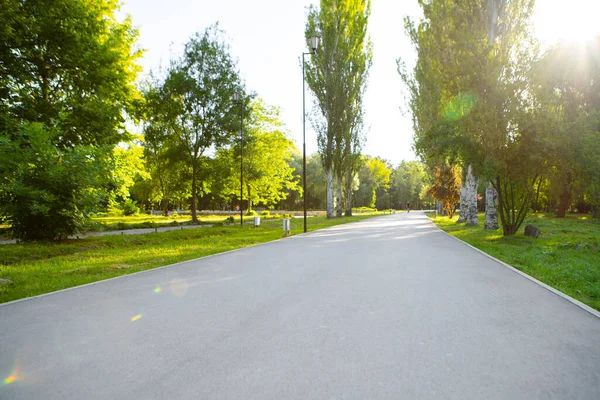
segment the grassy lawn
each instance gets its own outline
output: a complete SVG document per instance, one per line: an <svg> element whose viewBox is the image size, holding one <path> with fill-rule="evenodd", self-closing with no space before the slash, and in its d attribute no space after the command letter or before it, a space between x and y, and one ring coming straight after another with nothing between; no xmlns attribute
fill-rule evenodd
<svg viewBox="0 0 600 400"><path fill-rule="evenodd" d="M551 215L535 214L528 216L518 233L512 236L504 237L501 231L487 231L483 229L484 217L482 213L479 217L479 228L467 227L463 224L456 224L457 215L451 221L446 217L430 217L441 229L543 282L600 311L600 221L583 216L569 216L565 218L555 218ZM542 235L537 239L524 236L523 229L528 224L532 224L540 228Z"/></svg>
<svg viewBox="0 0 600 400"><path fill-rule="evenodd" d="M41 294L131 273L270 241L281 238L283 234L281 221L262 221L261 227L255 228L247 224L242 229L239 225L180 230L142 235L116 235L64 241L59 243L40 243L5 245L0 246L0 303ZM308 219L308 230L311 231L340 224L372 218L373 214L327 220L323 217L313 217ZM303 228L303 219L292 219L292 234L302 233Z"/></svg>

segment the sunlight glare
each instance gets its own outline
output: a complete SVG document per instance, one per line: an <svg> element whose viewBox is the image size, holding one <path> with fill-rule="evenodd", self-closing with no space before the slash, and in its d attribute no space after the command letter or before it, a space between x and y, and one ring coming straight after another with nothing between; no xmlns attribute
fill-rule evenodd
<svg viewBox="0 0 600 400"><path fill-rule="evenodd" d="M600 3L596 0L571 0L567 2L563 0L542 0L536 2L533 18L536 34L541 41L549 45L551 45L561 40L573 42L586 42L596 35L600 35L600 25L597 21L600 10Z"/></svg>

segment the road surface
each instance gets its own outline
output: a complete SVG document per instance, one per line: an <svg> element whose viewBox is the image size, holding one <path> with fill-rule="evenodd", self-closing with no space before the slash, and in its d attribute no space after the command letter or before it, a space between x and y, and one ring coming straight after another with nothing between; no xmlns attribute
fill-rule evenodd
<svg viewBox="0 0 600 400"><path fill-rule="evenodd" d="M1 306L0 322L0 399L552 399L600 399L600 319L436 229L422 213L410 212L343 225L250 248Z"/></svg>

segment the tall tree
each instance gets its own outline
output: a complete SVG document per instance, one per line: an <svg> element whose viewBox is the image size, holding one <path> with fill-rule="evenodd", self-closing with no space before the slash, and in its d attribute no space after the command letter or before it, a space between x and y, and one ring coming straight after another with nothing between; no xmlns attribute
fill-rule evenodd
<svg viewBox="0 0 600 400"><path fill-rule="evenodd" d="M103 195L97 188L107 186L114 145L129 138L125 125L126 116L132 112L139 97L134 84L139 67L134 63L141 53L133 47L138 34L128 17L121 23L114 17L119 5L116 0L58 0L54 1L32 0L7 0L0 4L0 119L0 139L9 155L12 171L3 176L0 191L4 196L1 212L13 227L13 235L24 240L43 238L59 238L74 234L82 227L86 212L97 204ZM27 200L30 196L42 196L44 201ZM41 160L35 168L27 163ZM64 185L53 188L62 178ZM77 183L67 177L70 173Z"/></svg>
<svg viewBox="0 0 600 400"><path fill-rule="evenodd" d="M191 205L192 221L197 223L197 198L202 185L203 166L207 163L205 151L211 148L219 148L230 143L235 139L240 117L240 111L233 101L234 92L242 87L236 71L236 65L229 52L229 48L223 38L223 32L214 24L202 33L197 33L186 43L183 56L179 59L173 61L163 82L156 88L159 94L158 104L156 108L157 116L168 128L168 134L176 139L180 150L191 170ZM248 98L244 98L244 108L247 108Z"/></svg>
<svg viewBox="0 0 600 400"><path fill-rule="evenodd" d="M323 121L314 123L317 129L319 149L327 176L327 218L334 217L334 178L337 184L337 214L341 215L343 180L351 181L350 177L356 168L361 145L362 100L372 56L371 45L367 38L367 26L370 13L370 0L321 0L319 8L312 7L309 11L305 34L307 39L313 33L320 32L322 39L321 49L311 58L306 69L306 78L309 87L316 97L316 102Z"/></svg>
<svg viewBox="0 0 600 400"><path fill-rule="evenodd" d="M536 47L531 38L529 19L532 11L533 0L500 1L470 0L458 3L448 0L420 1L425 18L418 26L407 19L407 30L418 51L418 61L412 75L399 70L409 89L409 104L413 112L415 127L415 147L429 160L459 162L466 167L467 186L476 188L477 179L469 179L469 165L475 171L471 177L483 176L493 184L498 195L499 209L505 235L515 233L525 217L532 192L530 188L539 175L540 159L534 150L540 145L539 113L535 113L530 94L530 75ZM467 222L476 220L476 202L467 200ZM465 193L466 199L474 197L472 193ZM513 159L518 152L520 159Z"/></svg>

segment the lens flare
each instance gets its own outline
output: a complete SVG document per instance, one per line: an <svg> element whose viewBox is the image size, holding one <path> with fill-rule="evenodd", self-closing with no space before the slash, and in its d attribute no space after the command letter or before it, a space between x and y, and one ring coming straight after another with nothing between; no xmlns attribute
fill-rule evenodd
<svg viewBox="0 0 600 400"><path fill-rule="evenodd" d="M142 314L139 314L131 318L131 321L134 322L142 318Z"/></svg>
<svg viewBox="0 0 600 400"><path fill-rule="evenodd" d="M3 381L3 385L8 385L14 382L19 380L18 376L18 372L16 367L15 367L10 376L6 377Z"/></svg>

